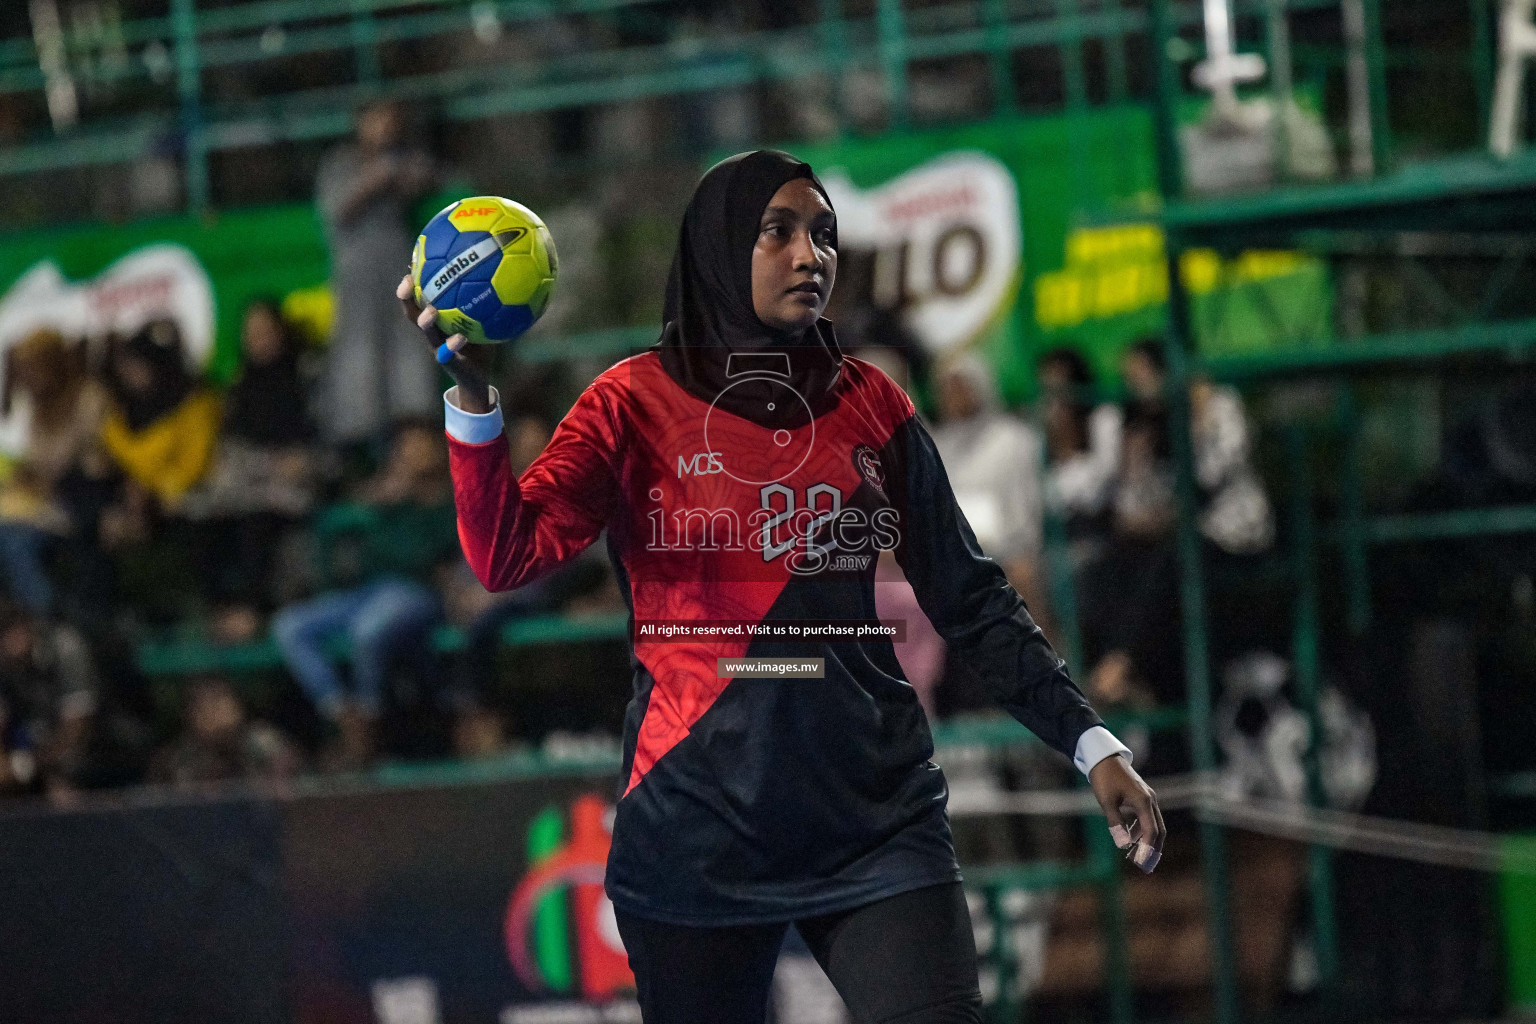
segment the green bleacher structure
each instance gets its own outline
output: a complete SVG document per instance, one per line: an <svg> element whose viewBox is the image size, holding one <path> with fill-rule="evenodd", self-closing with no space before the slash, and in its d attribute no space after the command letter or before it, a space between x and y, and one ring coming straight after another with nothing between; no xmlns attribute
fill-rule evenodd
<svg viewBox="0 0 1536 1024"><path fill-rule="evenodd" d="M1378 544L1536 532L1536 505L1411 514L1369 515L1362 506L1360 442L1355 391L1357 374L1390 369L1429 373L1470 358L1529 361L1536 346L1536 320L1498 318L1501 294L1511 286L1536 224L1536 162L1526 153L1502 160L1479 152L1408 164L1393 150L1378 2L1362 3L1368 29L1372 177L1309 188L1293 185L1247 196L1199 199L1187 196L1177 132L1182 86L1172 62L1161 62L1156 107L1170 290L1170 314L1166 348L1180 499L1179 536L1191 747L1197 771L1215 769L1209 627L1187 409L1188 384L1196 378L1245 383L1305 379L1324 382L1335 390L1335 433L1344 445L1337 490L1344 500L1337 523L1316 525L1309 424L1302 417L1283 426L1288 467L1291 587L1294 605L1292 662L1298 691L1315 737L1322 734L1317 702L1321 687L1318 548L1324 542L1339 545L1349 635L1360 636L1370 624L1369 550ZM1204 356L1198 351L1178 261L1190 249L1211 248L1225 254L1266 247L1310 253L1336 269L1363 248L1402 253L1401 238L1438 236L1447 242L1483 243L1475 252L1499 258L1480 300L1468 306L1447 301L1440 322L1344 337L1287 338L1280 323L1273 350L1249 355ZM1223 830L1202 822L1200 837L1211 929L1216 1019L1226 1024L1243 1016L1233 960ZM1337 993L1339 958L1330 849L1309 846L1311 915L1325 997ZM1493 74L1490 3L1470 4L1472 52L1467 63L1481 109L1486 112ZM1176 34L1177 18L1171 0L1153 0L1153 47L1163 51ZM1308 799L1315 806L1325 805L1316 743L1307 751ZM1404 251L1405 259L1438 253L1430 241ZM1433 271L1419 266L1414 281L1433 291Z"/></svg>
<svg viewBox="0 0 1536 1024"><path fill-rule="evenodd" d="M137 665L148 675L192 675L210 673L238 673L281 668L283 663L275 642L269 637L237 644L219 644L197 638L147 637L138 644ZM585 615L535 615L509 622L500 632L502 643L512 646L586 642L596 640L623 640L628 638L628 613L604 613ZM429 641L435 653L448 654L464 648L464 630L451 625L434 628ZM339 635L326 645L327 654L343 662L350 655L347 638Z"/></svg>
<svg viewBox="0 0 1536 1024"><path fill-rule="evenodd" d="M1318 550L1338 546L1351 635L1361 634L1370 622L1370 550L1402 541L1532 532L1536 506L1377 516L1363 508L1354 382L1358 374L1393 367L1427 374L1466 358L1529 360L1536 343L1536 319L1498 319L1499 290L1511 287L1525 240L1536 234L1536 159L1461 153L1409 164L1395 146L1386 77L1399 58L1383 40L1381 0L1248 0L1234 3L1239 44L1262 51L1270 65L1269 91L1283 104L1296 65L1316 74L1335 71L1351 58L1340 46L1290 45L1286 15L1351 8L1360 20L1366 111L1354 178L1321 185L1290 184L1249 195L1201 199L1187 196L1178 127L1189 103L1183 67L1202 55L1200 4L1170 0L982 0L908 8L899 0L874 0L869 15L845 16L842 0L820 0L820 21L798 27L677 44L618 46L525 62L392 77L381 70L379 45L555 17L654 19L650 0L256 0L200 11L194 0L171 0L170 16L122 23L117 29L134 60L94 72L103 76L154 77L150 52L167 60L174 98L158 113L85 123L73 131L0 149L0 176L129 161L173 125L184 133L188 205L209 205L208 154L346 133L351 103L371 95L435 100L450 121L588 106L869 69L881 71L893 130L908 124L910 63L974 53L989 62L998 113L1015 108L1016 56L1028 47L1051 47L1062 73L1060 109L1079 114L1098 102L1123 102L1134 94L1128 51L1147 52L1156 122L1170 291L1168 354L1180 501L1179 537L1189 706L1153 728L1187 728L1196 769L1216 769L1206 583L1197 528L1186 384L1197 375L1249 385L1283 379L1321 380L1335 390L1333 433L1345 443L1337 490L1345 499L1336 522L1316 523L1305 422L1284 425L1289 470L1288 549L1280 558L1294 605L1294 673L1316 736L1320 667ZM1179 260L1197 247L1232 254L1257 247L1302 250L1339 267L1364 245L1392 247L1405 233L1450 235L1509 250L1481 300L1464 309L1450 303L1439 323L1403 325L1350 337L1292 338L1280 323L1271 350L1245 355L1206 355L1196 350ZM1120 863L1102 830L1090 821L1085 829L1091 859L1084 865L1016 865L967 870L994 903L1010 887L1101 886L1109 932L1109 1005L1116 1024L1135 1019L1118 892ZM205 102L201 81L207 68L257 64L298 53L344 55L355 67L350 83L228 107ZM1215 1021L1232 1024L1243 1016L1234 960L1223 828L1199 825L1210 928ZM139 664L151 675L270 668L278 663L270 641L228 648L172 637L144 639ZM1495 49L1491 0L1468 0L1466 49L1447 58L1466 75L1482 131L1493 92ZM502 638L512 644L622 641L627 624L622 615L529 618L508 624ZM1326 994L1338 978L1330 851L1317 845L1309 853L1312 912ZM49 82L32 39L0 40L0 93L43 92ZM648 327L601 332L576 347L547 338L522 355L535 360L623 354L655 333ZM1058 536L1047 552L1059 604L1072 607ZM1310 800L1323 801L1316 748L1307 755ZM1028 743L1024 730L1005 722L988 742ZM1102 101L1089 86L1089 46L1101 61ZM457 630L440 629L432 641L443 652L463 644ZM1522 793L1530 780L1495 780L1495 792ZM996 1019L1017 1021L1021 1008L1006 999Z"/></svg>

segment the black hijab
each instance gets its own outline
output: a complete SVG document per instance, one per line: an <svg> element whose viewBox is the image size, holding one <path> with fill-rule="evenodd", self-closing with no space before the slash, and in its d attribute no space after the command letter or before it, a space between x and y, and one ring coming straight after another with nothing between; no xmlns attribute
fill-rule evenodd
<svg viewBox="0 0 1536 1024"><path fill-rule="evenodd" d="M174 411L195 389L197 382L185 367L179 330L171 320L159 320L151 323L130 337L117 341L109 353L109 387L131 431L140 431ZM125 357L138 359L148 365L154 377L149 389L141 393L128 388L117 371L116 362Z"/></svg>
<svg viewBox="0 0 1536 1024"><path fill-rule="evenodd" d="M287 447L303 444L312 438L314 431L308 415L305 387L300 368L298 342L282 321L276 305L258 299L276 318L282 329L281 351L271 362L261 363L245 360L241 375L227 392L223 430L227 435L240 438L254 445L273 447Z"/></svg>
<svg viewBox="0 0 1536 1024"><path fill-rule="evenodd" d="M787 335L763 324L755 314L752 299L752 256L763 213L777 190L790 181L805 177L826 198L827 193L808 164L779 151L760 150L732 156L711 168L700 181L685 213L667 285L662 336L655 347L668 374L694 396L765 426L794 427L825 412L836 406L835 386L841 374L842 355L830 322L824 318L800 335ZM763 399L787 385L806 401L769 403ZM778 379L741 381L742 374L755 371Z"/></svg>

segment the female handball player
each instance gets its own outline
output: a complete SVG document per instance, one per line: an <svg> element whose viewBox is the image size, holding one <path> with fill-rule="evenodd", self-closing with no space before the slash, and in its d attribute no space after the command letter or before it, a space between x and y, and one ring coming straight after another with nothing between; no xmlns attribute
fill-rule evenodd
<svg viewBox="0 0 1536 1024"><path fill-rule="evenodd" d="M788 924L794 923L859 1024L980 1024L976 952L946 812L947 789L924 714L886 636L856 638L855 625L875 621L874 574L879 551L892 549L928 618L1007 711L1086 773L1118 844L1145 872L1154 868L1166 834L1155 796L1076 686L997 564L983 554L958 506L933 443L905 392L871 363L843 354L824 310L836 276L838 227L828 195L808 164L772 150L730 157L703 175L686 210L667 286L662 337L654 346L608 369L585 389L539 458L519 477L512 473L498 396L462 351L464 337L442 338L431 307L417 309L407 277L398 294L458 382L444 397L460 535L467 560L488 590L515 589L573 557L603 534L632 618L633 697L626 712L622 777L605 883L635 978L645 1024L763 1024L775 962Z"/></svg>

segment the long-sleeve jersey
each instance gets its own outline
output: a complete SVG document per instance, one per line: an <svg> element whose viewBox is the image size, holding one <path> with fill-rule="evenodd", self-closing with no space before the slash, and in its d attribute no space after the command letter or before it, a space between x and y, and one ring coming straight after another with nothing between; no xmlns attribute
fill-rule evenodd
<svg viewBox="0 0 1536 1024"><path fill-rule="evenodd" d="M888 639L807 639L752 632L753 624L875 620L874 579L879 550L892 548L928 618L1014 717L1082 768L1124 748L1106 731L996 563L984 555L958 507L932 441L905 392L870 362L844 357L831 406L792 429L771 430L700 399L673 381L653 349L613 366L585 389L539 458L516 478L501 433L449 431L461 543L470 565L489 590L524 585L578 553L603 534L631 614L633 693L626 715L621 780L605 887L615 905L635 915L687 925L783 921L836 911L959 876L945 810L947 789L925 716ZM820 678L737 676L718 659L821 658ZM679 622L712 622L741 632L670 638L646 627Z"/></svg>

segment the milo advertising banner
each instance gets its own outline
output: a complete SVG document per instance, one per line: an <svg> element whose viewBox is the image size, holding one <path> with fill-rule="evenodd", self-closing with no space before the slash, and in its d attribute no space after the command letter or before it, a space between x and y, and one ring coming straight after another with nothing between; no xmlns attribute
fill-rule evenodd
<svg viewBox="0 0 1536 1024"><path fill-rule="evenodd" d="M870 275L845 274L838 295L898 309L918 339L938 358L972 347L990 354L1006 397L1017 402L1033 393L1033 362L1046 349L1067 344L1088 354L1106 381L1113 380L1118 354L1133 339L1162 330L1167 291L1149 115L1141 106L1101 107L1082 115L1001 119L966 126L795 148L818 168L837 206L844 255L860 254L873 264ZM226 381L237 365L239 325L245 304L257 296L275 297L313 340L325 337L332 317L327 250L313 206L297 204L109 225L56 228L0 237L0 388L4 387L6 351L36 329L55 329L72 341L94 343L165 316L179 324L188 359L216 381ZM1330 293L1322 264L1288 252L1250 252L1232 260L1197 251L1182 266L1202 350L1227 352L1315 342L1328 336ZM582 239L565 262L561 293L569 297L586 291L573 280L583 251L596 250L600 228L577 219L553 229ZM0 420L0 456L15 449L21 427Z"/></svg>
<svg viewBox="0 0 1536 1024"><path fill-rule="evenodd" d="M300 205L222 213L204 218L172 217L120 225L83 226L9 235L0 240L0 387L4 387L7 351L38 330L55 330L71 344L99 345L110 335L131 333L153 321L167 318L177 323L187 363L218 381L226 380L237 365L240 320L246 303L261 295L281 300L286 315L313 336L323 336L329 327L328 256L312 206ZM0 455L17 450L24 429L22 409L0 422Z"/></svg>
<svg viewBox="0 0 1536 1024"><path fill-rule="evenodd" d="M138 221L126 224L72 226L0 237L0 351L14 343L16 334L37 326L54 326L63 333L131 330L147 318L165 315L177 321L189 351L217 380L229 376L238 360L239 323L245 304L255 297L274 297L285 303L285 312L312 333L323 334L329 325L328 254L313 206L298 204Z"/></svg>
<svg viewBox="0 0 1536 1024"><path fill-rule="evenodd" d="M1142 107L1103 107L1077 117L1021 118L795 150L817 168L838 211L840 244L874 258L864 300L899 311L917 339L938 359L970 347L989 354L1006 397L1017 402L1032 394L1034 360L1051 348L1069 345L1086 353L1106 382L1115 379L1118 356L1132 340L1163 330L1167 288L1150 116ZM1252 252L1227 260L1210 251L1187 255L1180 272L1191 293L1199 345L1206 352L1244 351L1327 337L1330 292L1323 264L1289 252Z"/></svg>

